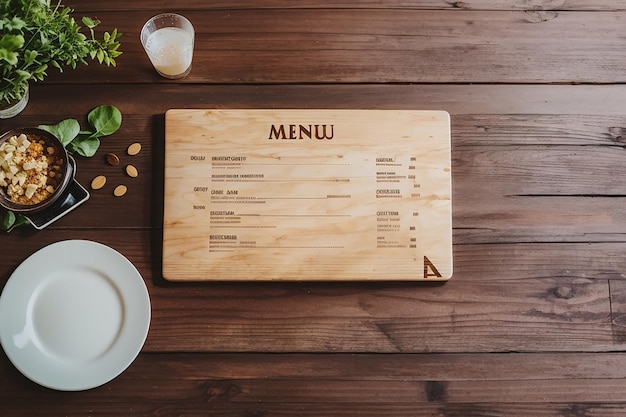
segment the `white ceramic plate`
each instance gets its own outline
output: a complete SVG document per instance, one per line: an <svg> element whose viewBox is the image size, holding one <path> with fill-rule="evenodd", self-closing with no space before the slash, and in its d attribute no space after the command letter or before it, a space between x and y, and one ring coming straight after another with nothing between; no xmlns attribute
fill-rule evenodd
<svg viewBox="0 0 626 417"><path fill-rule="evenodd" d="M150 323L151 312L149 296L143 279L131 262L118 252L102 244L83 240L68 240L52 244L34 253L17 268L8 280L0 298L0 342L11 362L28 378L46 387L67 391L85 390L99 386L115 378L129 366L139 353L146 339Z"/></svg>

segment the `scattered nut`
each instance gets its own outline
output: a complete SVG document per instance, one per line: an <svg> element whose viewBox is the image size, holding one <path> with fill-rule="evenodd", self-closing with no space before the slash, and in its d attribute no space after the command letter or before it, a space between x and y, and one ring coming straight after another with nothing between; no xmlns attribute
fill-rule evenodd
<svg viewBox="0 0 626 417"><path fill-rule="evenodd" d="M95 190L103 188L107 180L104 175L100 175L92 179L91 188ZM127 154L132 156L138 154L142 147L140 143L133 143L127 147ZM112 166L117 166L120 162L120 158L114 153L108 153L106 156L107 163ZM114 196L119 197L124 196L127 192L127 187L122 184L115 187L113 192ZM125 172L129 177L134 178L138 176L138 171L136 167L130 164L125 167Z"/></svg>
<svg viewBox="0 0 626 417"><path fill-rule="evenodd" d="M129 177L136 178L138 175L138 171L136 167L130 164L126 166L126 172Z"/></svg>
<svg viewBox="0 0 626 417"><path fill-rule="evenodd" d="M106 177L102 175L99 175L94 178L91 183L91 187L93 190L97 190L103 188L106 183Z"/></svg>
<svg viewBox="0 0 626 417"><path fill-rule="evenodd" d="M127 190L127 187L124 185L118 185L114 190L113 194L117 197L120 197L126 194Z"/></svg>
<svg viewBox="0 0 626 417"><path fill-rule="evenodd" d="M106 159L109 164L109 165L116 166L118 165L120 161L118 156L116 154L112 153L108 153L106 156Z"/></svg>
<svg viewBox="0 0 626 417"><path fill-rule="evenodd" d="M141 148L141 144L139 143L134 143L130 145L127 150L128 155L132 155L130 156L136 155L140 152Z"/></svg>

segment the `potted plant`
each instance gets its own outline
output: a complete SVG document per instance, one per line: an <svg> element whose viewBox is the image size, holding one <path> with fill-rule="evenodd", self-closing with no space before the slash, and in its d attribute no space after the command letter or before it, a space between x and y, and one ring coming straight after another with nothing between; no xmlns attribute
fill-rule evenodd
<svg viewBox="0 0 626 417"><path fill-rule="evenodd" d="M65 68L75 69L78 64L87 64L90 59L102 64L115 66L115 60L121 53L118 49L120 45L118 38L122 35L116 29L111 32L105 32L101 39L96 38L94 29L101 21L88 17L82 17L81 21L84 27L80 26L73 16L74 10L62 5L60 0L52 5L50 0L3 0L0 6L0 79L0 118L12 117L20 112L27 104L29 83L44 80L50 67L56 68L62 73Z"/></svg>

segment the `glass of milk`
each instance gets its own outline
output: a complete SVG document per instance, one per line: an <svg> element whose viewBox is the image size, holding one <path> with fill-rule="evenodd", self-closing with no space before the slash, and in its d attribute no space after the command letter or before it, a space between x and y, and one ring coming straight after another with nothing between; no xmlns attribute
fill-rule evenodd
<svg viewBox="0 0 626 417"><path fill-rule="evenodd" d="M193 27L188 19L180 15L172 13L164 13L153 17L144 24L140 36L142 44L150 60L156 70L161 76L172 79L182 78L190 73L193 54L193 49L195 32Z"/></svg>

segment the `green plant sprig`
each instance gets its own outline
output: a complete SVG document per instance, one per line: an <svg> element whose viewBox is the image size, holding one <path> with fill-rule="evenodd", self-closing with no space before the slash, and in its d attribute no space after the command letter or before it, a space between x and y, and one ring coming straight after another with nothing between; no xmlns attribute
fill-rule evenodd
<svg viewBox="0 0 626 417"><path fill-rule="evenodd" d="M80 26L72 15L73 9L63 6L60 0L52 7L49 0L3 0L0 10L0 87L0 103L9 103L22 97L28 87L29 82L43 81L47 75L48 67L55 67L62 73L65 67L76 68L78 64L88 64L88 59L95 60L108 66L116 66L115 59L121 55L119 38L123 35L115 29L111 32L104 32L101 39L97 38L94 30L101 22L97 19L82 16L81 22L87 29L89 37L82 32L84 28Z"/></svg>
<svg viewBox="0 0 626 417"><path fill-rule="evenodd" d="M122 121L122 117L121 113L117 107L109 105L102 105L91 110L87 116L90 129L85 130L81 130L80 123L75 119L65 119L54 125L39 125L38 128L49 132L58 138L69 153L76 154L88 158L94 156L100 145L100 138L115 133L121 125ZM23 216L0 207L0 229L8 233L17 227L30 224L29 220Z"/></svg>

